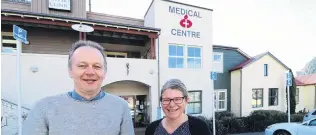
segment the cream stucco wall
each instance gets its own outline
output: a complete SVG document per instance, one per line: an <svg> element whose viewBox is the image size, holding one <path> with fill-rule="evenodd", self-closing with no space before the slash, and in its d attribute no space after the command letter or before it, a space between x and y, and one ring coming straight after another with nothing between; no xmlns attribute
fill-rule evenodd
<svg viewBox="0 0 316 135"><path fill-rule="evenodd" d="M316 107L316 85L308 85L306 86L297 86L297 87L299 90L299 101L297 105L296 110L297 111L303 110L304 108L308 111L309 110L315 109Z"/></svg>
<svg viewBox="0 0 316 135"><path fill-rule="evenodd" d="M67 65L68 56L66 55L31 54L21 54L21 77L22 105L30 109L34 103L45 97L63 93L73 90L73 83L71 78L69 77ZM114 82L128 80L139 82L149 87L149 89L145 90L141 87L140 91L134 94L145 93L150 97L151 113L151 120L156 120L156 108L158 105L157 64L156 60L146 59L111 58L107 58L107 71L106 78L102 85L110 84ZM12 102L17 103L17 94L16 71L16 58L15 54L2 54L1 61L2 59L1 72L1 98ZM121 87L122 91L117 93L126 93L127 89L123 89L124 85L119 87ZM31 67L39 68L37 72L32 72ZM126 64L129 63L129 73L127 76L127 71Z"/></svg>
<svg viewBox="0 0 316 135"><path fill-rule="evenodd" d="M241 114L241 108L240 110L241 104L241 92L240 94L241 90L241 70L236 70L231 72L231 96L232 94L231 99L231 112L233 112L236 116L240 116Z"/></svg>
<svg viewBox="0 0 316 135"><path fill-rule="evenodd" d="M243 89L242 96L242 116L246 116L250 114L253 110L260 110L258 109L271 110L269 109L275 110L286 111L286 104L285 81L286 77L285 74L287 70L287 69L280 64L274 59L269 55L265 55L260 59L251 64L250 64L242 69L242 91ZM252 89L254 88L263 88L263 107L256 108L252 108ZM278 88L278 105L276 106L269 106L268 104L268 100L269 88ZM268 76L264 76L264 64L268 64Z"/></svg>
<svg viewBox="0 0 316 135"><path fill-rule="evenodd" d="M212 117L212 100L211 96L213 91L213 85L209 77L212 66L212 11L204 9L182 4L161 0L155 0L151 6L148 12L145 16L144 25L154 27L162 29L158 40L157 41L157 53L159 56L160 80L160 89L165 82L171 78L177 78L182 80L186 86L188 90L202 90L202 115ZM184 68L169 68L168 66L169 44L179 44L184 46ZM201 47L201 55L202 59L201 62L202 68L198 69L188 69L186 55L187 57L187 46L196 46ZM193 24L191 28L184 28L180 26L180 21L185 17L180 13L183 12L183 14L185 10L199 13L199 17L188 16L189 20L191 20ZM182 36L172 34L173 30L188 31L200 32L200 37ZM173 13L169 9L170 7L175 9Z"/></svg>

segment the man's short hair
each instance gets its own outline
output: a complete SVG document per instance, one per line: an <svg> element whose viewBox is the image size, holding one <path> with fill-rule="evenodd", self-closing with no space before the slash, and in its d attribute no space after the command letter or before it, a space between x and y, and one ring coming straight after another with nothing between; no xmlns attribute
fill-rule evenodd
<svg viewBox="0 0 316 135"><path fill-rule="evenodd" d="M97 49L102 54L104 61L104 69L106 72L107 68L107 64L106 57L104 53L104 48L99 44L95 42L87 40L86 41L82 40L78 40L80 41L75 42L72 46L69 51L68 64L68 68L71 69L72 63L72 58L73 54L78 48L87 46L90 47Z"/></svg>

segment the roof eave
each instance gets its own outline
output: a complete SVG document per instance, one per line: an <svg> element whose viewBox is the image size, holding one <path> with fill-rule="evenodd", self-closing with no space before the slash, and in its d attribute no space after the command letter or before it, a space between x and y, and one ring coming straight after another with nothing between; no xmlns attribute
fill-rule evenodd
<svg viewBox="0 0 316 135"><path fill-rule="evenodd" d="M115 23L104 21L89 19L78 18L70 17L66 17L62 16L45 14L30 12L21 11L11 10L1 9L1 14L2 14L6 16L14 16L27 17L40 19L44 19L57 20L67 22L71 22L84 24L97 25L108 27L121 28L132 29L140 31L151 32L158 33L162 30L157 28L146 27L131 25Z"/></svg>

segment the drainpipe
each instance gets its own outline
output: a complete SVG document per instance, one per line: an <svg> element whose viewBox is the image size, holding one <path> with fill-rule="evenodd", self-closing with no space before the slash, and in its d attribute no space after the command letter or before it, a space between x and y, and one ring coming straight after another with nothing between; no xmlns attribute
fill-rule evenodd
<svg viewBox="0 0 316 135"><path fill-rule="evenodd" d="M160 92L160 55L159 50L160 52L160 46L159 42L160 34L162 33L159 32L157 40L157 52L156 56L157 54L156 60L157 58L158 71L157 75L158 79L158 108L161 109L160 100L160 95L161 97ZM158 114L161 115L161 114L162 113Z"/></svg>
<svg viewBox="0 0 316 135"><path fill-rule="evenodd" d="M242 117L242 67L240 70L240 117Z"/></svg>
<svg viewBox="0 0 316 135"><path fill-rule="evenodd" d="M89 0L89 12L91 12L91 0Z"/></svg>

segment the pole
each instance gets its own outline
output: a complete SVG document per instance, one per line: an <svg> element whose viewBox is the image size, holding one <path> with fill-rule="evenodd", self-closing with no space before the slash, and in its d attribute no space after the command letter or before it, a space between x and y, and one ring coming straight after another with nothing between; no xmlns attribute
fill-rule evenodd
<svg viewBox="0 0 316 135"><path fill-rule="evenodd" d="M288 123L290 123L290 89L289 91L290 87L291 86L287 86L287 91L288 95L287 99L288 97Z"/></svg>
<svg viewBox="0 0 316 135"><path fill-rule="evenodd" d="M19 135L22 135L22 117L21 100L21 73L20 62L21 48L22 44L20 40L19 42L17 39L17 46L16 57L17 55L16 64L17 76L16 76L17 81L17 85L18 99L18 114L19 130Z"/></svg>
<svg viewBox="0 0 316 135"><path fill-rule="evenodd" d="M212 108L213 112L213 135L216 135L216 131L215 120L215 105L216 103L214 98L216 95L215 96L214 83L214 79L213 81L213 95L212 93L213 97L212 96L213 104L213 110Z"/></svg>

